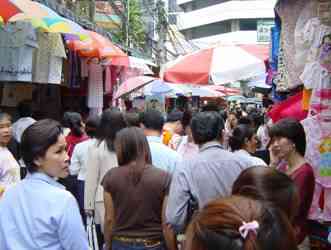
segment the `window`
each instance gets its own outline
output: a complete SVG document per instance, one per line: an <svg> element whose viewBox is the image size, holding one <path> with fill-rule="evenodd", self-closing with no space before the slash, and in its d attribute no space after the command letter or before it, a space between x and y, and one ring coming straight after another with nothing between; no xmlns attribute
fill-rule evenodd
<svg viewBox="0 0 331 250"><path fill-rule="evenodd" d="M240 21L239 19L239 24L241 32L242 31L256 31L257 29L257 20L255 19L241 19Z"/></svg>
<svg viewBox="0 0 331 250"><path fill-rule="evenodd" d="M195 39L216 35L231 32L231 20L227 20L229 21L224 21L201 26L192 28L191 29L183 30L182 32L186 38L187 39L192 40L190 39Z"/></svg>

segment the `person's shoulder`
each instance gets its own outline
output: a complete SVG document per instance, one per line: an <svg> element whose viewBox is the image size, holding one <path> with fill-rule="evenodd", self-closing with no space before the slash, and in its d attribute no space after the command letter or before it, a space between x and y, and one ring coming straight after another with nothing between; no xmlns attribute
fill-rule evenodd
<svg viewBox="0 0 331 250"><path fill-rule="evenodd" d="M312 166L308 163L305 163L301 168L300 167L301 171L308 175L314 175L314 170Z"/></svg>
<svg viewBox="0 0 331 250"><path fill-rule="evenodd" d="M160 180L162 182L167 181L171 179L171 174L169 172L154 166L150 164L147 170L151 175L149 176L154 176L152 177L156 179L154 180Z"/></svg>
<svg viewBox="0 0 331 250"><path fill-rule="evenodd" d="M149 165L148 167L148 171L150 171L150 172L155 174L159 176L165 176L170 174L166 171L153 165Z"/></svg>
<svg viewBox="0 0 331 250"><path fill-rule="evenodd" d="M78 149L82 149L86 147L91 147L89 146L94 145L94 140L90 138L88 139L78 143L75 147L75 149L78 148Z"/></svg>
<svg viewBox="0 0 331 250"><path fill-rule="evenodd" d="M151 149L153 148L159 150L157 151L165 156L173 157L177 157L181 156L177 152L166 145L162 143L157 143L151 142Z"/></svg>

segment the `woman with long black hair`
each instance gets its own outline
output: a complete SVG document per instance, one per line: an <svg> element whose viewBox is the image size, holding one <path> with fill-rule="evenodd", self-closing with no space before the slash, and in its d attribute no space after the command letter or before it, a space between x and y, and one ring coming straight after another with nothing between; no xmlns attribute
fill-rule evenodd
<svg viewBox="0 0 331 250"><path fill-rule="evenodd" d="M124 129L118 133L115 144L116 153L119 167L111 169L105 176L103 180L105 207L105 235L107 246L113 250L122 249L149 249L160 250L167 249L172 250L176 249L175 237L171 230L165 223L164 209L165 210L168 191L171 179L170 174L151 165L151 155L147 140L143 132L140 128L132 127Z"/></svg>

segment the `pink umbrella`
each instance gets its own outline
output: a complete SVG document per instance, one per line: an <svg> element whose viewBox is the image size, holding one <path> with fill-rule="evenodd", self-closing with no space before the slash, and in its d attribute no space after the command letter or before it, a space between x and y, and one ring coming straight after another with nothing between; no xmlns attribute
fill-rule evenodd
<svg viewBox="0 0 331 250"><path fill-rule="evenodd" d="M123 96L141 88L151 82L157 79L157 78L146 76L136 76L138 77L133 77L128 79L121 84L115 94L115 98L117 99Z"/></svg>

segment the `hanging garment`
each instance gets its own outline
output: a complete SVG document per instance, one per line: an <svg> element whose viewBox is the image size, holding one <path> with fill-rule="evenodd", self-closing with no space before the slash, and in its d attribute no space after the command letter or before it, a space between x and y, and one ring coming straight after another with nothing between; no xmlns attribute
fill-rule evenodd
<svg viewBox="0 0 331 250"><path fill-rule="evenodd" d="M302 109L306 111L309 111L311 98L312 92L312 90L304 88L303 91L302 105Z"/></svg>
<svg viewBox="0 0 331 250"><path fill-rule="evenodd" d="M63 59L65 59L66 55L62 39L60 34L56 33L52 33L38 32L37 34L38 38L38 42L39 48L35 50L34 57L33 78L33 82L41 83L61 84Z"/></svg>
<svg viewBox="0 0 331 250"><path fill-rule="evenodd" d="M331 34L331 27L322 24L319 18L311 18L306 24L303 29L297 32L297 38L296 42L297 46L297 52L296 54L297 60L304 64L305 66L317 61L324 60L328 58L329 52L328 54L329 48L327 41L323 42L327 36Z"/></svg>
<svg viewBox="0 0 331 250"><path fill-rule="evenodd" d="M314 62L306 65L305 70L300 77L304 84L306 89L312 89L312 94L310 100L310 114L314 115L315 114L321 114L324 116L328 116L331 120L331 74L324 68L323 68L319 62Z"/></svg>
<svg viewBox="0 0 331 250"><path fill-rule="evenodd" d="M32 74L33 52L35 48L38 48L37 37L35 31L30 23L26 22L20 22L16 23L9 23L4 26L0 26L0 81L15 81L32 82Z"/></svg>
<svg viewBox="0 0 331 250"><path fill-rule="evenodd" d="M312 25L307 25L309 21L315 19L317 12L317 0L313 0L306 3L299 16L296 24L294 34L294 38L295 52L293 61L295 65L296 71L300 74L303 72L307 59L311 45L311 42L309 42L314 36L315 29L314 28L315 24L313 20Z"/></svg>
<svg viewBox="0 0 331 250"><path fill-rule="evenodd" d="M103 108L103 92L104 94L103 85L103 67L99 64L93 63L95 62L90 62L89 65L89 74L88 91L87 106L90 108Z"/></svg>
<svg viewBox="0 0 331 250"><path fill-rule="evenodd" d="M293 118L298 120L302 120L306 118L308 113L308 112L302 110L302 92L299 92L299 93L295 95L290 97L286 100L275 105L273 107L268 113L268 114L272 119L274 123L284 118Z"/></svg>
<svg viewBox="0 0 331 250"><path fill-rule="evenodd" d="M331 74L331 31L323 37L323 40L320 51L318 60L323 68L330 74ZM331 30L331 26L330 29Z"/></svg>
<svg viewBox="0 0 331 250"><path fill-rule="evenodd" d="M110 94L112 91L112 75L111 71L110 66L107 66L105 69L105 94Z"/></svg>
<svg viewBox="0 0 331 250"><path fill-rule="evenodd" d="M311 164L314 169L315 179L316 177L316 183L312 205L309 218L317 220L331 221L331 208L330 204L331 198L331 176L321 176L321 162L322 160L321 147L325 138L328 138L329 128L331 127L331 123L324 123L319 114L315 116L312 116L305 119L301 122L305 130L307 141L305 159ZM321 210L319 203L322 190L324 190L324 209ZM331 143L330 145L330 151L331 149Z"/></svg>
<svg viewBox="0 0 331 250"><path fill-rule="evenodd" d="M288 73L288 85L289 89L293 89L302 84L299 78L301 73L297 66L295 62L295 56L292 55L296 52L295 41L295 30L299 21L299 27L306 22L312 17L317 15L317 8L308 8L309 4L311 4L312 0L299 0L301 1L293 0L289 0L287 1L279 1L275 9L281 19L282 25L282 36L284 56L284 62L286 69Z"/></svg>
<svg viewBox="0 0 331 250"><path fill-rule="evenodd" d="M90 59L86 58L82 58L80 59L81 71L81 78L87 78L88 76L88 60Z"/></svg>
<svg viewBox="0 0 331 250"><path fill-rule="evenodd" d="M81 75L80 70L81 70L79 57L77 52L69 50L68 55L68 64L69 68L68 73L68 77L67 81L70 88L79 88L80 86Z"/></svg>
<svg viewBox="0 0 331 250"><path fill-rule="evenodd" d="M279 49L278 64L277 69L278 67L278 71L274 82L276 86L276 91L279 92L287 92L289 89L289 81L288 76L289 74L287 70L286 62L284 56L284 52L283 45L284 47L283 37L283 33L281 36L281 40Z"/></svg>

